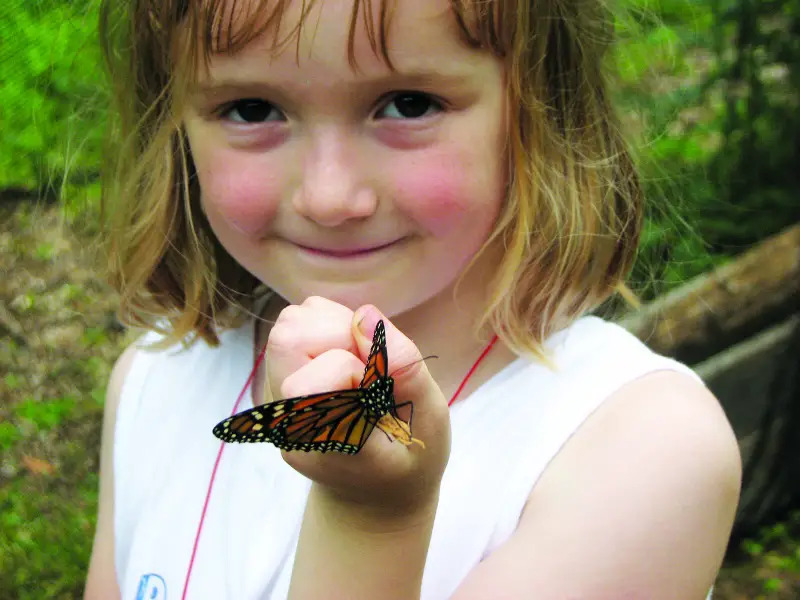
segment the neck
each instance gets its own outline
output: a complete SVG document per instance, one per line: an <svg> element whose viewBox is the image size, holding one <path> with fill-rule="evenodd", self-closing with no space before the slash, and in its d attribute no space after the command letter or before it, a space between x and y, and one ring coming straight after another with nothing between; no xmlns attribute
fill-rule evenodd
<svg viewBox="0 0 800 600"><path fill-rule="evenodd" d="M476 332L475 325L485 306L485 283L491 275L487 266L492 262L488 260L475 265L466 275L458 289L458 296L453 295L454 285L449 286L434 297L407 312L390 317L393 323L416 344L423 356L435 355L439 358L426 361L427 366L446 398L450 399L472 366L492 339L494 333L488 326ZM480 364L458 397L460 401L516 357L502 342L498 341Z"/></svg>
<svg viewBox="0 0 800 600"><path fill-rule="evenodd" d="M454 298L454 284L444 289L440 293L410 310L400 314L389 316L390 320L415 343L424 357L434 355L438 358L426 360L427 367L447 399L451 398L470 369L491 340L494 334L488 327L476 333L475 324L485 305L485 282L490 278L490 270L478 264L466 274ZM463 399L494 374L517 357L502 342L498 341L475 371L459 395L459 401ZM257 348L261 348L266 342L269 326L286 303L276 296L274 301L267 303L262 314L265 319L258 328ZM486 265L492 261L482 261Z"/></svg>

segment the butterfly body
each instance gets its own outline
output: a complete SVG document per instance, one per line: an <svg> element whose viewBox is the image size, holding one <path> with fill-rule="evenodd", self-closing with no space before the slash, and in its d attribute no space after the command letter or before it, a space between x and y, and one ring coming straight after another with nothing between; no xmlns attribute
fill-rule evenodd
<svg viewBox="0 0 800 600"><path fill-rule="evenodd" d="M384 323L379 321L375 330L372 346L363 377L358 388L340 390L285 399L258 406L236 414L218 423L213 430L214 435L225 442L269 442L283 450L317 451L322 452L335 451L354 455L361 449L377 423L388 414L397 419L393 389L394 381L387 373L387 359Z"/></svg>
<svg viewBox="0 0 800 600"><path fill-rule="evenodd" d="M384 376L378 378L365 389L361 399L366 409L377 418L379 418L394 408L395 404L394 402L393 391L394 380L388 376Z"/></svg>

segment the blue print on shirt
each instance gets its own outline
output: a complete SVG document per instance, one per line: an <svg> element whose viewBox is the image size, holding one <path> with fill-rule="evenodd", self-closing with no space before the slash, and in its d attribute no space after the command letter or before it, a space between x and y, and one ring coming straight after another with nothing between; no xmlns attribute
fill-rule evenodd
<svg viewBox="0 0 800 600"><path fill-rule="evenodd" d="M136 600L167 600L167 591L164 579L159 574L150 573L143 575L140 579L139 586L137 591Z"/></svg>

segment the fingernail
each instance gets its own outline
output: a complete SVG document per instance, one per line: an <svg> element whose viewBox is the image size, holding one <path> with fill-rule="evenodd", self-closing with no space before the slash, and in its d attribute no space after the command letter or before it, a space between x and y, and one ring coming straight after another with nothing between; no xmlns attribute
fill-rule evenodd
<svg viewBox="0 0 800 600"><path fill-rule="evenodd" d="M360 309L359 309L358 322L359 329L366 338L371 338L377 325L378 321L384 319L383 316L377 308L371 305L366 305Z"/></svg>

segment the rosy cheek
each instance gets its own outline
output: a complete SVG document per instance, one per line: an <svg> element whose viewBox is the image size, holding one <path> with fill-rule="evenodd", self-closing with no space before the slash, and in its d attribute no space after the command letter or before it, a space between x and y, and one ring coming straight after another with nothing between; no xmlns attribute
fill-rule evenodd
<svg viewBox="0 0 800 600"><path fill-rule="evenodd" d="M403 169L405 175L395 180L396 200L401 206L401 210L433 235L441 237L448 234L453 229L460 226L465 218L470 216L476 202L480 202L480 189L476 189L475 173L470 173L461 165L451 160L440 159L416 162L407 169Z"/></svg>
<svg viewBox="0 0 800 600"><path fill-rule="evenodd" d="M281 195L281 185L278 177L272 176L276 171L263 165L258 168L226 168L225 164L221 163L211 170L200 176L203 204L209 219L214 226L222 224L248 236L260 236L270 225L277 211Z"/></svg>

